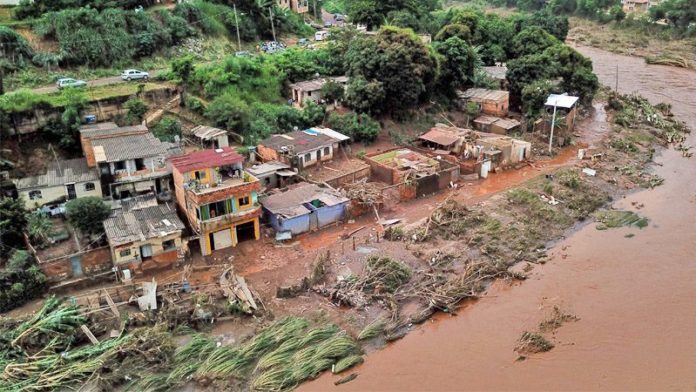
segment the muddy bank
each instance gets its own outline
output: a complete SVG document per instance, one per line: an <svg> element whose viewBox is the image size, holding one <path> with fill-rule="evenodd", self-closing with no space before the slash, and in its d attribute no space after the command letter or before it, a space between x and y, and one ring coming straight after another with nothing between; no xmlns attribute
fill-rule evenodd
<svg viewBox="0 0 696 392"><path fill-rule="evenodd" d="M641 205L640 214L650 219L650 225L645 229L629 228L598 231L595 224L587 225L554 248L550 262L533 270L528 281L511 287L499 282L483 298L460 312L457 317L439 316L439 321L427 324L395 344L368 356L366 363L355 370L359 375L358 379L337 388L354 391L377 390L548 389L661 389L687 389L696 384L693 365L696 361L696 309L693 305L696 274L696 232L693 228L696 215L696 160L683 159L678 151L668 150L657 156L654 172L665 179L664 185L652 190L637 192L615 203L614 207L634 211ZM696 73L684 69L646 65L642 59L616 55L591 48L578 48L593 59L597 73L604 84L614 87L617 64L619 69L619 90L624 93L637 92L655 103L664 101L672 104L674 113L692 128L696 127L696 93ZM521 362L516 361L518 355L513 351L522 332L533 329L552 312L554 304L579 317L579 321L564 325L551 336L557 347L548 353L536 354ZM331 389L336 378L327 375L301 389L316 392ZM688 143L696 144L693 134Z"/></svg>

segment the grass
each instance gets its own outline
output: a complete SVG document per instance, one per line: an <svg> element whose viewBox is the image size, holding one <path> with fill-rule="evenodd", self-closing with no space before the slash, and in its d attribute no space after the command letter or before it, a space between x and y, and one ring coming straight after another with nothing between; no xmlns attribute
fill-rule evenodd
<svg viewBox="0 0 696 392"><path fill-rule="evenodd" d="M649 220L646 218L640 216L634 212L628 211L622 211L612 210L610 211L606 211L595 213L595 219L602 224L597 225L597 230L606 230L610 228L627 227L637 227L641 229L648 226Z"/></svg>

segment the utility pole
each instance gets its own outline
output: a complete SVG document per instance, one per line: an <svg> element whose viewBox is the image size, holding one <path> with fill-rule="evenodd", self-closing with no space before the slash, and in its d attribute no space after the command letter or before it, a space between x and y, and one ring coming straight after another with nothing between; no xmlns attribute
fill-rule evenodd
<svg viewBox="0 0 696 392"><path fill-rule="evenodd" d="M554 107L552 121L550 133L549 144L549 154L552 155L553 134L554 132L556 118L557 108L557 103L558 99L556 96L554 103Z"/></svg>
<svg viewBox="0 0 696 392"><path fill-rule="evenodd" d="M238 51L241 51L241 43L239 27L238 18L236 8L236 3L233 3L233 7L235 18L236 30L238 46Z"/></svg>
<svg viewBox="0 0 696 392"><path fill-rule="evenodd" d="M272 2L271 5L269 7L269 16L271 24L273 38L274 42L277 42L276 38L276 34L274 26L273 15L272 6Z"/></svg>
<svg viewBox="0 0 696 392"><path fill-rule="evenodd" d="M1 62L0 65L0 96L4 95L4 85L3 81L4 77L4 66ZM5 56L4 47L4 43L0 41L0 53L2 58L6 57Z"/></svg>
<svg viewBox="0 0 696 392"><path fill-rule="evenodd" d="M315 19L318 19L317 10L317 1L319 0L312 0L313 2L313 6Z"/></svg>
<svg viewBox="0 0 696 392"><path fill-rule="evenodd" d="M616 77L615 88L615 92L617 92L618 94L619 78L619 67L617 63L616 68Z"/></svg>

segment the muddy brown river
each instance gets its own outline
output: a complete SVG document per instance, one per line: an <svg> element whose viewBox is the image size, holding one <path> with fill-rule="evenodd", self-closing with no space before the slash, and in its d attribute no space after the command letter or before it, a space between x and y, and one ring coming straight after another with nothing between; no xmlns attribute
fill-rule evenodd
<svg viewBox="0 0 696 392"><path fill-rule="evenodd" d="M650 219L650 225L644 229L626 228L598 232L593 223L585 226L553 248L550 262L536 267L525 282L511 286L498 282L479 300L461 309L456 317L440 315L438 319L418 327L403 339L367 356L365 364L355 369L358 379L336 387L332 383L341 377L327 375L299 389L306 391L444 391L477 390L695 390L696 383L696 158L686 159L673 150L667 150L655 158L654 171L666 180L663 186L634 193L615 202L615 207L632 211L642 204L639 213ZM696 129L696 73L678 68L647 65L642 59L616 55L596 49L581 47L579 51L591 58L602 83L614 88L618 66L620 92L637 92L654 103L670 102L677 116ZM554 350L518 362L513 350L522 332L536 329L538 323L548 317L555 304L579 317L579 321L565 324L553 334ZM689 143L696 146L696 135L691 134Z"/></svg>

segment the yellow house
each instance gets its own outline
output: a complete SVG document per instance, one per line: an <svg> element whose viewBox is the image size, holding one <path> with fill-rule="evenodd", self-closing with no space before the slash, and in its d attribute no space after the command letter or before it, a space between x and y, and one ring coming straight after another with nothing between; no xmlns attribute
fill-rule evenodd
<svg viewBox="0 0 696 392"><path fill-rule="evenodd" d="M45 174L17 179L13 180L18 192L19 196L23 198L28 209L34 209L53 202L63 202L82 197L92 196L102 198L101 184L97 170L88 167L85 158L67 160L53 161L49 164Z"/></svg>

